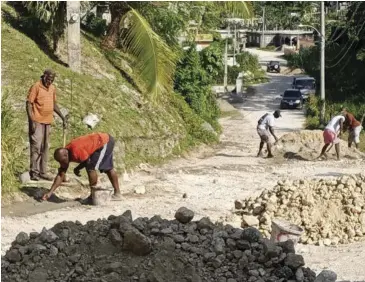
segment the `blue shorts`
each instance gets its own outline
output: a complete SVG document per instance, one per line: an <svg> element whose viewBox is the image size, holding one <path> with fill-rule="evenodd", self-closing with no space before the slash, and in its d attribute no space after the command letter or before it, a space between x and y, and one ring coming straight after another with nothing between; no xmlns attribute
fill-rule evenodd
<svg viewBox="0 0 365 282"><path fill-rule="evenodd" d="M108 172L109 171L114 168L113 163L113 151L115 142L113 137L109 135L109 141L102 147L94 152L90 157L90 161L86 167L87 171L98 170L102 173Z"/></svg>

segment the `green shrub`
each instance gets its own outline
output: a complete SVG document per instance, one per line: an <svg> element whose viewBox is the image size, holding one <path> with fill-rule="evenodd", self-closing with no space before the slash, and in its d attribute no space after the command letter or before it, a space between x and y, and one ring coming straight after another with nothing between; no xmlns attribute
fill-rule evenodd
<svg viewBox="0 0 365 282"><path fill-rule="evenodd" d="M260 67L258 56L252 54L246 51L244 51L236 56L236 60L238 64L239 64L242 71L249 71L253 73L259 69L261 69L261 65Z"/></svg>
<svg viewBox="0 0 365 282"><path fill-rule="evenodd" d="M98 17L96 17L94 13L91 12L87 14L86 18L85 23L83 26L84 28L96 36L100 36L104 35L107 30L107 24L105 19L102 19Z"/></svg>
<svg viewBox="0 0 365 282"><path fill-rule="evenodd" d="M12 106L14 99L14 94L16 90L3 87L2 92L2 96L1 103L2 101L1 114L1 129L2 133L1 148L2 152L1 156L2 190L3 193L15 191L19 188L19 182L17 178L17 174L21 173L24 165L23 147L18 145L20 143L24 143L24 141L15 128L22 128L22 124L17 113Z"/></svg>
<svg viewBox="0 0 365 282"><path fill-rule="evenodd" d="M198 116L205 120L213 126L218 126L217 120L219 116L219 108L216 99L211 90L211 79L208 73L201 65L200 58L195 46L191 46L188 50L185 51L177 65L174 82L174 88L176 92L183 96L185 100Z"/></svg>
<svg viewBox="0 0 365 282"><path fill-rule="evenodd" d="M315 117L308 116L306 119L305 128L308 129L319 129L320 127L320 121L318 116L313 116Z"/></svg>
<svg viewBox="0 0 365 282"><path fill-rule="evenodd" d="M203 49L200 53L200 60L202 68L208 73L210 78L212 82L216 80L217 76L224 72L223 52L223 48L224 48L223 42L218 41L214 41L209 47Z"/></svg>

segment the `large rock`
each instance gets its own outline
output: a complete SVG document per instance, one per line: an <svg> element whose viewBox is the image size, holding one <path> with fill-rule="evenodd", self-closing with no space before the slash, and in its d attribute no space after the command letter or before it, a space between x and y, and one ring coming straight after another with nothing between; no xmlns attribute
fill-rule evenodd
<svg viewBox="0 0 365 282"><path fill-rule="evenodd" d="M316 278L314 282L335 282L337 279L337 274L335 272L328 270L323 270Z"/></svg>
<svg viewBox="0 0 365 282"><path fill-rule="evenodd" d="M124 238L123 249L131 252L137 255L145 255L149 254L152 250L152 245L150 239L138 231L139 230L132 229L128 230L124 233Z"/></svg>
<svg viewBox="0 0 365 282"><path fill-rule="evenodd" d="M292 253L288 253L285 259L285 265L286 265L293 269L296 269L301 266L304 266L304 261L303 256Z"/></svg>
<svg viewBox="0 0 365 282"><path fill-rule="evenodd" d="M261 235L260 231L253 227L249 227L249 228L244 229L241 235L242 239L252 243L253 242L258 242L261 238L262 240L262 233Z"/></svg>
<svg viewBox="0 0 365 282"><path fill-rule="evenodd" d="M194 215L194 212L191 210L186 208L186 207L182 207L178 209L175 214L175 218L180 222L185 224L189 222L193 219Z"/></svg>

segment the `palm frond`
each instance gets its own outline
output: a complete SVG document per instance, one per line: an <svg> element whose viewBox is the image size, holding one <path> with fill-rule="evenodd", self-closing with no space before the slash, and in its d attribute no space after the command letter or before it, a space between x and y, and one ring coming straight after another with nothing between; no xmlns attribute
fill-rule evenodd
<svg viewBox="0 0 365 282"><path fill-rule="evenodd" d="M134 56L134 66L138 73L140 78L145 82L145 87L154 102L157 97L172 90L173 82L173 78L176 61L176 57L172 51L168 46L152 29L146 20L135 10L131 8L131 9L120 23L123 24L125 18L129 18L130 26L128 30L124 35L123 42L127 52Z"/></svg>
<svg viewBox="0 0 365 282"><path fill-rule="evenodd" d="M238 17L247 19L248 18L252 18L254 14L254 12L252 4L250 1L214 1L213 3L220 9L225 12L227 12L230 16L234 17Z"/></svg>

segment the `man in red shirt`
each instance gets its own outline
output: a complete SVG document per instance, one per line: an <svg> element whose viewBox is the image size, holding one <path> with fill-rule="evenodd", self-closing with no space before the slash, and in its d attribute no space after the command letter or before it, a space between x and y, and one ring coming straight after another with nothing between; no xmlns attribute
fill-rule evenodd
<svg viewBox="0 0 365 282"><path fill-rule="evenodd" d="M113 167L113 160L114 138L106 133L94 133L79 137L73 140L64 148L59 148L54 151L54 159L60 163L60 167L50 191L43 196L42 200L47 200L61 184L67 171L70 162L80 163L74 170L75 175L80 176L80 170L86 168L88 175L90 187L92 189L96 186L98 178L97 175L96 170L98 170L102 173L106 173L114 189L113 199L117 200L121 199L121 195L119 187L118 177ZM87 203L92 200L91 195L87 199Z"/></svg>
<svg viewBox="0 0 365 282"><path fill-rule="evenodd" d="M363 120L360 122L356 119L352 113L348 112L346 108L343 108L342 112L345 117L345 127L343 128L348 128L349 133L348 140L348 147L352 147L351 146L354 141L356 148L359 148L360 139L360 135L362 128L362 122Z"/></svg>

